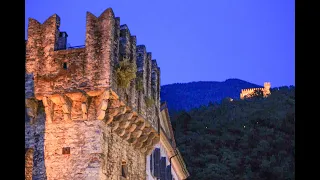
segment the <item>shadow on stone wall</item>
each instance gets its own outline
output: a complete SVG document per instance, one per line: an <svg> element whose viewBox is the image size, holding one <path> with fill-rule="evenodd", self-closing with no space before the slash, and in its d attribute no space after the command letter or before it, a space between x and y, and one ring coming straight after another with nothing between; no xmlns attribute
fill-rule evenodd
<svg viewBox="0 0 320 180"><path fill-rule="evenodd" d="M33 148L33 165L32 180L45 180L47 179L46 175L46 171L44 153L44 143L45 121L45 115L43 106L42 102L39 102L39 106L38 110L37 115L34 119L31 117L27 115L27 111L26 109L25 130L25 148Z"/></svg>

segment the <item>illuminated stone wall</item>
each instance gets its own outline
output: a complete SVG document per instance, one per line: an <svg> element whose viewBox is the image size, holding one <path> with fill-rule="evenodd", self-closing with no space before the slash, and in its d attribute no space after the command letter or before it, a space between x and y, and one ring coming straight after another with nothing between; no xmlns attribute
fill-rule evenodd
<svg viewBox="0 0 320 180"><path fill-rule="evenodd" d="M151 53L147 52L144 45L136 45L136 37L131 35L127 25L120 25L120 18L114 16L113 10L109 8L98 17L88 12L86 19L86 38L84 47L71 49L65 49L67 40L66 32L60 32L60 17L56 14L50 17L42 24L33 19L29 18L28 37L26 44L26 94L25 147L34 149L33 156L32 173L33 179L104 179L117 180L121 178L122 163L127 163L127 180L146 179L146 156L154 149L154 145L160 142L159 129L160 95L160 69L152 58ZM131 80L128 87L122 87L118 85L116 70L123 59L128 59L132 65L137 67L136 78ZM142 89L138 88L138 82Z"/></svg>
<svg viewBox="0 0 320 180"><path fill-rule="evenodd" d="M252 96L253 93L257 90L259 90L263 92L263 96L266 97L271 94L270 89L271 85L270 82L265 82L264 84L264 88L256 88L242 89L240 95L240 99L244 99Z"/></svg>

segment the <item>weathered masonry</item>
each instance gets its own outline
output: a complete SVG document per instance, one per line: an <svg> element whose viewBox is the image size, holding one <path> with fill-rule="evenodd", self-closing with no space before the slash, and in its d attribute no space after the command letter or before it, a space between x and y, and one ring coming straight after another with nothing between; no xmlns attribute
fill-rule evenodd
<svg viewBox="0 0 320 180"><path fill-rule="evenodd" d="M86 38L84 47L69 49L66 45L68 36L66 32L60 32L60 17L56 14L50 17L42 24L33 19L29 18L28 37L26 44L26 109L25 132L26 164L26 179L74 179L111 180L128 179L135 180L146 179L146 157L160 140L159 120L160 112L160 69L144 45L136 45L136 37L131 35L129 29L126 25L120 25L120 18L114 16L113 10L109 8L98 17L88 12L86 16Z"/></svg>

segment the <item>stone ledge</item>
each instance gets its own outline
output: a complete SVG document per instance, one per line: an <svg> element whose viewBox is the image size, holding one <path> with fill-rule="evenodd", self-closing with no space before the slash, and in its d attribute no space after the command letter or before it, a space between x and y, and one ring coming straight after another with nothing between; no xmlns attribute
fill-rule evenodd
<svg viewBox="0 0 320 180"><path fill-rule="evenodd" d="M111 127L113 133L117 134L124 140L130 143L134 148L139 149L143 154L152 151L154 145L160 141L160 137L159 133L151 124L151 123L136 112L132 110L132 108L126 105L113 90L95 90L93 91L72 92L64 94L55 94L44 96L37 96L37 100L42 100L46 116L46 123L71 123L75 120L101 120L105 122L105 124ZM26 99L26 106L29 118L35 119L37 112L37 108L38 102L34 99Z"/></svg>

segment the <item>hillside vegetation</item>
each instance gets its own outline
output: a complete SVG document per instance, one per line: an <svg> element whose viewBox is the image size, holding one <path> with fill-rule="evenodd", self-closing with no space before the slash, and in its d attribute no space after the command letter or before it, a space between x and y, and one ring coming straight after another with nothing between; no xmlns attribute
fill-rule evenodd
<svg viewBox="0 0 320 180"><path fill-rule="evenodd" d="M290 180L294 179L295 169L295 142L294 138L295 134L295 87L283 87L271 90L272 95L267 98L258 97L245 100L237 100L231 101L225 100L219 105L214 103L194 109L188 112L183 111L173 114L171 118L177 144L186 163L188 169L191 175L189 179L198 180L234 180Z"/></svg>
<svg viewBox="0 0 320 180"><path fill-rule="evenodd" d="M205 82L178 83L167 85L161 86L161 100L167 102L170 113L181 110L185 110L187 111L193 109L191 108L196 108L202 105L207 105L211 102L220 102L223 98L228 97L235 99L239 99L240 95L241 89L263 87L258 85L254 84L238 79L227 79L226 81L220 82L215 81Z"/></svg>

